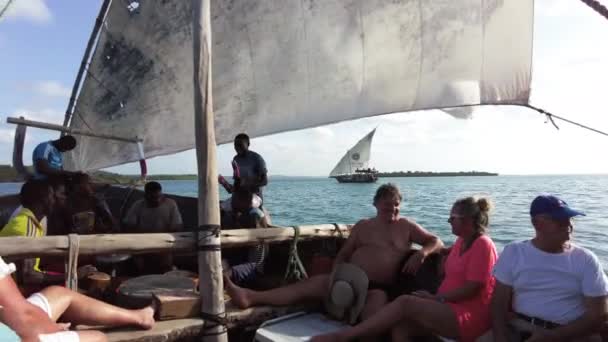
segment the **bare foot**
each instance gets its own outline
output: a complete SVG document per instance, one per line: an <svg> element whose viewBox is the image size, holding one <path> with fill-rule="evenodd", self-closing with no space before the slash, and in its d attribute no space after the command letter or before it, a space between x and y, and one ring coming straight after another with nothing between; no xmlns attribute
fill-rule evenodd
<svg viewBox="0 0 608 342"><path fill-rule="evenodd" d="M154 316L154 308L150 306L147 307L139 310L136 310L139 321L137 325L147 330L152 328L153 327L155 323Z"/></svg>
<svg viewBox="0 0 608 342"><path fill-rule="evenodd" d="M252 292L251 290L239 287L230 280L229 277L224 277L224 282L226 291L235 305L241 309L245 309L250 307L252 303L249 297Z"/></svg>

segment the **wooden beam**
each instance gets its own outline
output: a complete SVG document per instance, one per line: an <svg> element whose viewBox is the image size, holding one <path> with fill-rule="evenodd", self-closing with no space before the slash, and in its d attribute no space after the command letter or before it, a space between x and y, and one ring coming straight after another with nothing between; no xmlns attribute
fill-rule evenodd
<svg viewBox="0 0 608 342"><path fill-rule="evenodd" d="M117 136L108 134L98 133L91 132L62 126L61 125L53 124L42 122L23 119L19 118L9 117L7 119L7 123L21 125L38 128L63 132L75 135L89 136L104 139L121 141L125 142L136 143L144 140L137 138L130 138Z"/></svg>
<svg viewBox="0 0 608 342"><path fill-rule="evenodd" d="M116 253L122 253L135 254L166 251L179 252L196 252L196 242L194 233L183 232L179 233L123 234L81 235L79 243L79 255L100 255ZM25 257L64 256L68 254L69 244L68 236L49 236L45 237L0 237L0 248L3 257ZM294 235L293 229L287 228L259 228L255 229L238 229L221 231L220 236L222 248L232 248L256 245L261 242L268 243L275 243L292 240ZM344 236L348 237L351 225L338 225L340 233L330 224L300 226L300 241Z"/></svg>
<svg viewBox="0 0 608 342"><path fill-rule="evenodd" d="M225 312L221 255L219 194L217 169L215 132L212 89L212 38L210 8L210 0L192 0L193 19L192 23L193 37L193 76L195 131L195 143L197 159L198 177L198 219L199 223L197 239L198 256L199 288L201 303L201 313L203 317L216 317L219 322ZM207 319L204 326L205 331L202 335L202 342L228 342L227 327Z"/></svg>

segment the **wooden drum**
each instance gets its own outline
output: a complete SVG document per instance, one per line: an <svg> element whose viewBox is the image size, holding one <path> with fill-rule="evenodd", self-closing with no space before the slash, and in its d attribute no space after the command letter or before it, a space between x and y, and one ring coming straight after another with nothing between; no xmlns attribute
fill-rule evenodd
<svg viewBox="0 0 608 342"><path fill-rule="evenodd" d="M117 289L117 296L115 304L121 307L132 309L139 309L150 305L153 299L152 295L174 295L191 296L196 294L196 286L195 281L191 278L183 276L167 275L148 275L140 277L132 278L123 282Z"/></svg>

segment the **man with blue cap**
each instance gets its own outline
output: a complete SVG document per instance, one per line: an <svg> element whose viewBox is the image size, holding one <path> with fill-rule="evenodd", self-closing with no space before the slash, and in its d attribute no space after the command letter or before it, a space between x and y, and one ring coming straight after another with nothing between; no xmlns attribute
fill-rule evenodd
<svg viewBox="0 0 608 342"><path fill-rule="evenodd" d="M509 244L504 249L494 269L496 285L492 300L493 341L600 341L599 333L604 329L608 315L607 299L608 293L608 280L597 257L590 251L571 242L571 235L574 227L573 218L577 216L585 216L583 212L570 208L566 202L553 195L540 195L533 200L530 209L531 221L535 231L534 239Z"/></svg>

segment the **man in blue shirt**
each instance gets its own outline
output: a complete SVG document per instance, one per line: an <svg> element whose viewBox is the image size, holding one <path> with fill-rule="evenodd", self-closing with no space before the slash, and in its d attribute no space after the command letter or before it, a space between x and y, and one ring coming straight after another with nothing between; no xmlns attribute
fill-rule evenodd
<svg viewBox="0 0 608 342"><path fill-rule="evenodd" d="M50 177L71 177L77 173L63 170L63 158L62 153L74 149L76 145L76 139L70 135L66 135L57 140L49 141L41 143L33 150L34 179L47 179Z"/></svg>

